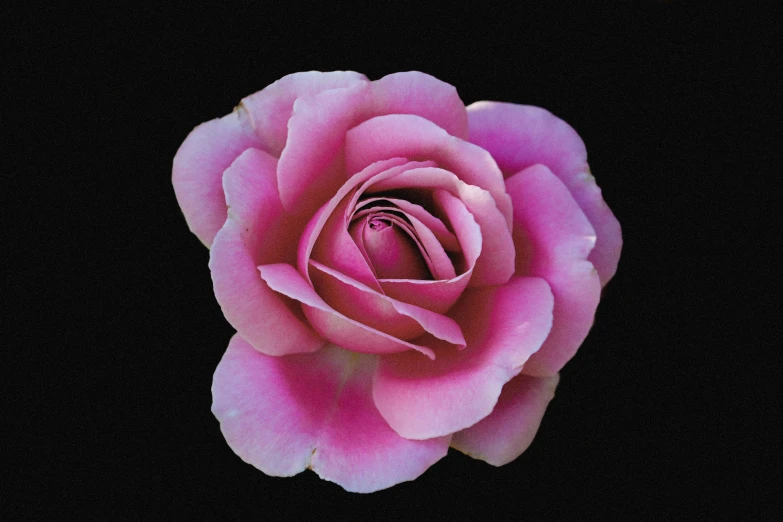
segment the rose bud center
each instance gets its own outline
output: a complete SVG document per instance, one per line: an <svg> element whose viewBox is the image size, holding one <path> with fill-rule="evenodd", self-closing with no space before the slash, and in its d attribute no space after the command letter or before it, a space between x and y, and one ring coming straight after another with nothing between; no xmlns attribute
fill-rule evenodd
<svg viewBox="0 0 783 522"><path fill-rule="evenodd" d="M361 239L368 262L373 269L377 278L382 279L412 279L419 280L432 278L419 246L408 230L401 226L400 219L395 216L385 216L381 214L375 214L353 224L361 226Z"/></svg>

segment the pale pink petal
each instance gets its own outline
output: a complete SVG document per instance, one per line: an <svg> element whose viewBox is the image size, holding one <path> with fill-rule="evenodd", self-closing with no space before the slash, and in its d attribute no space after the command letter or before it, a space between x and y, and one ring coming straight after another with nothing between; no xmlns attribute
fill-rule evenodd
<svg viewBox="0 0 783 522"><path fill-rule="evenodd" d="M454 434L451 444L454 448L474 458L483 460L495 466L502 466L514 460L530 446L538 430L547 407L554 396L560 375L539 378L523 375L516 376L504 386L497 404L491 413L476 424Z"/></svg>
<svg viewBox="0 0 783 522"><path fill-rule="evenodd" d="M311 259L311 276L318 294L337 311L370 327L404 340L420 336L426 331L435 337L457 346L465 347L465 340L459 326L453 319L426 309L407 304L378 293L356 281Z"/></svg>
<svg viewBox="0 0 783 522"><path fill-rule="evenodd" d="M230 447L246 462L272 476L291 476L310 468L323 478L335 482L349 491L371 492L416 478L448 452L449 436L420 442L402 439L386 424L373 405L371 398L371 381L376 358L369 356L359 356L331 345L313 354L270 357L257 352L239 336L235 334L215 373L212 387L213 401L212 410Z"/></svg>
<svg viewBox="0 0 783 522"><path fill-rule="evenodd" d="M259 277L256 266L263 263L284 261L295 257L295 246L288 242L291 222L286 219L279 201L275 184L275 158L257 149L248 149L225 171L224 184L229 207L228 219L215 238L210 254L210 267L215 295L228 322L259 351L271 355L317 351L325 342L303 321L303 315L296 304L270 290Z"/></svg>
<svg viewBox="0 0 783 522"><path fill-rule="evenodd" d="M468 347L461 351L439 350L437 359L430 362L403 353L382 357L374 383L373 394L376 406L393 429L403 437L411 439L425 439L456 432L474 424L489 414L495 405L503 385L518 373L529 357L541 346L551 327L553 298L547 283L543 279L514 277L504 286L467 290L448 314L462 327Z"/></svg>
<svg viewBox="0 0 783 522"><path fill-rule="evenodd" d="M278 169L278 184L283 207L292 212L300 214L311 214L337 192L347 179L343 158L343 145L346 131L359 120L370 102L369 83L360 83L351 87L328 90L312 96L302 96L295 101L292 115L288 123L287 143L280 157Z"/></svg>
<svg viewBox="0 0 783 522"><path fill-rule="evenodd" d="M396 157L405 157L411 159L433 160L440 166L455 173L465 183L485 189L494 199L497 206L510 228L512 220L512 209L510 200L505 192L502 174L491 155L485 150L466 141L450 135L432 122L418 116L399 114L370 118L346 133L345 159L348 172L357 172L376 161Z"/></svg>
<svg viewBox="0 0 783 522"><path fill-rule="evenodd" d="M518 257L516 275L529 275L541 277L547 280L554 296L554 317L552 331L539 351L532 356L525 366L523 373L539 376L551 375L559 371L574 355L591 328L600 297L601 287L598 275L587 258L596 240L593 228L563 183L544 165L534 165L507 179L507 189L514 202L514 238L523 254Z"/></svg>
<svg viewBox="0 0 783 522"><path fill-rule="evenodd" d="M504 284L514 272L514 260L515 256L514 245L510 230L495 203L495 199L485 190L473 185L469 185L460 180L451 172L438 168L414 168L378 182L368 189L367 193L375 193L387 190L419 188L439 189L459 198L475 219L476 223L480 226L482 239L481 254L477 262L470 284L474 286ZM460 227L452 223L453 230L458 233Z"/></svg>
<svg viewBox="0 0 783 522"><path fill-rule="evenodd" d="M460 98L455 87L422 72L413 71L390 74L372 83L373 115L402 114L413 114L426 118L445 130L451 135L467 140L468 134L467 115L464 104Z"/></svg>
<svg viewBox="0 0 783 522"><path fill-rule="evenodd" d="M246 149L260 145L244 109L239 108L233 112L221 118L206 122L196 127L182 143L173 160L172 181L177 200L190 229L207 247L211 246L215 236L226 220L226 205L222 185L223 172Z"/></svg>
<svg viewBox="0 0 783 522"><path fill-rule="evenodd" d="M621 229L618 221L604 201L587 164L587 155L584 144L576 132L569 125L546 110L537 107L506 103L481 101L468 106L470 141L489 151L507 177L537 163L545 165L564 182L596 231L597 242L589 257L598 272L603 286L609 281L616 271L622 245Z"/></svg>
<svg viewBox="0 0 783 522"><path fill-rule="evenodd" d="M328 340L339 346L357 352L375 354L387 354L415 350L434 360L435 352L429 347L404 341L377 330L343 315L327 304L293 266L286 264L270 264L257 267L262 278L272 290L300 302L306 316L312 327Z"/></svg>
<svg viewBox="0 0 783 522"><path fill-rule="evenodd" d="M255 131L265 150L275 156L280 156L286 144L288 129L287 127L296 99L305 96L311 96L327 90L348 87L369 82L364 75L349 71L320 72L315 71L290 74L280 79L258 92L243 99L241 104L249 112Z"/></svg>

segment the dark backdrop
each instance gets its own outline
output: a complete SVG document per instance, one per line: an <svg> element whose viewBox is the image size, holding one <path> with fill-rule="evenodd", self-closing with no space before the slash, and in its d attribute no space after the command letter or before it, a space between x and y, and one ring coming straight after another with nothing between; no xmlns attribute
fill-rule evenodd
<svg viewBox="0 0 783 522"><path fill-rule="evenodd" d="M300 8L265 5L165 8L53 8L32 4L4 18L4 39L12 51L4 79L8 142L11 231L7 281L19 331L7 344L9 425L14 441L7 454L12 485L20 487L9 503L17 514L49 513L127 517L182 514L197 518L310 518L334 512L348 519L469 514L488 519L655 514L666 516L718 513L732 505L753 518L771 516L772 490L766 472L780 478L779 454L773 447L780 425L779 396L770 390L774 375L765 334L778 331L779 317L762 325L752 311L779 282L778 269L764 264L779 243L780 219L771 214L772 153L779 145L765 127L780 121L773 113L780 85L770 79L780 55L760 43L772 34L774 16L761 10L694 6L689 2L640 1L589 7L448 7L423 13L399 4L373 3L371 14L329 4ZM227 446L210 411L212 374L232 333L213 297L206 249L188 231L170 185L171 160L193 126L229 112L240 99L291 72L309 70L355 69L374 79L395 71L422 70L456 86L465 104L484 99L539 105L568 121L586 141L591 166L605 197L622 224L625 244L617 276L606 288L591 335L562 372L562 380L532 447L513 463L497 469L453 451L416 481L370 495L352 495L306 471L293 479L270 478L241 461ZM766 241L760 245L755 232L764 225Z"/></svg>

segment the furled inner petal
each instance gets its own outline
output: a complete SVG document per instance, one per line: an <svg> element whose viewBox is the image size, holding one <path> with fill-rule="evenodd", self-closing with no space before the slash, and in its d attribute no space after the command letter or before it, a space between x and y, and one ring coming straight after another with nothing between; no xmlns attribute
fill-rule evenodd
<svg viewBox="0 0 783 522"><path fill-rule="evenodd" d="M420 243L407 225L399 217L392 215L386 215L376 212L370 212L363 216L357 216L348 232L355 237L361 236L361 248L366 254L368 262L374 271L376 278L431 279L431 263Z"/></svg>
<svg viewBox="0 0 783 522"><path fill-rule="evenodd" d="M482 253L477 262L470 284L472 286L503 284L514 274L514 265L515 251L511 233L491 194L476 186L466 184L451 172L438 168L427 167L411 169L378 182L368 189L367 193L376 193L384 191L399 189L426 188L432 190L441 189L460 199L473 216L481 229L482 241ZM456 233L458 228L452 227Z"/></svg>
<svg viewBox="0 0 783 522"><path fill-rule="evenodd" d="M450 436L422 441L406 440L395 433L380 415L372 402L371 387L377 357L352 353L330 344L313 354L271 357L257 352L238 335L234 335L215 373L212 388L212 410L230 447L245 461L272 476L291 476L310 468L323 478L337 483L348 491L371 492L414 479L447 453Z"/></svg>
<svg viewBox="0 0 783 522"><path fill-rule="evenodd" d="M354 280L311 259L311 276L318 294L337 311L370 327L404 340L415 338L426 332L437 338L462 348L466 345L459 326L454 320L432 311L405 303L380 294Z"/></svg>
<svg viewBox="0 0 783 522"><path fill-rule="evenodd" d="M349 204L343 200L348 196L353 196L358 187L367 185L371 179L382 179L388 176L392 176L406 169L428 164L429 163L410 162L403 158L393 158L374 163L352 177L340 188L332 199L319 209L307 225L300 239L297 262L301 274L309 281L308 264L311 255L315 255L318 259L334 269L343 270L353 278L379 290L375 278L362 253L347 233L347 220ZM325 240L319 241L325 228L329 237ZM329 242L340 240L339 246ZM335 212L339 205L341 210Z"/></svg>
<svg viewBox="0 0 783 522"><path fill-rule="evenodd" d="M385 354L414 350L424 354L431 359L436 358L432 348L402 340L370 327L363 323L354 320L340 313L326 303L295 268L287 264L270 264L257 267L262 278L272 290L300 302L305 314L313 328L324 337L337 345L353 351L364 353Z"/></svg>

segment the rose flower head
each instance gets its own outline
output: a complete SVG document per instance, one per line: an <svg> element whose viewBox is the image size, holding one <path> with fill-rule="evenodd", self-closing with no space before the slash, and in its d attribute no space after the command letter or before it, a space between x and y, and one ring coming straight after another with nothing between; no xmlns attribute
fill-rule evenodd
<svg viewBox="0 0 783 522"><path fill-rule="evenodd" d="M417 477L453 448L497 466L513 461L530 445L558 382L558 372L582 344L593 322L602 289L616 271L622 243L620 227L590 173L582 140L568 124L539 107L484 101L465 107L454 87L421 72L396 73L372 82L356 72L306 72L289 75L244 99L231 114L196 126L174 156L172 180L177 199L192 232L211 250L209 263L216 297L228 322L236 330L212 380L213 412L230 447L245 461L272 476L291 476L308 469L352 492L373 492Z"/></svg>

